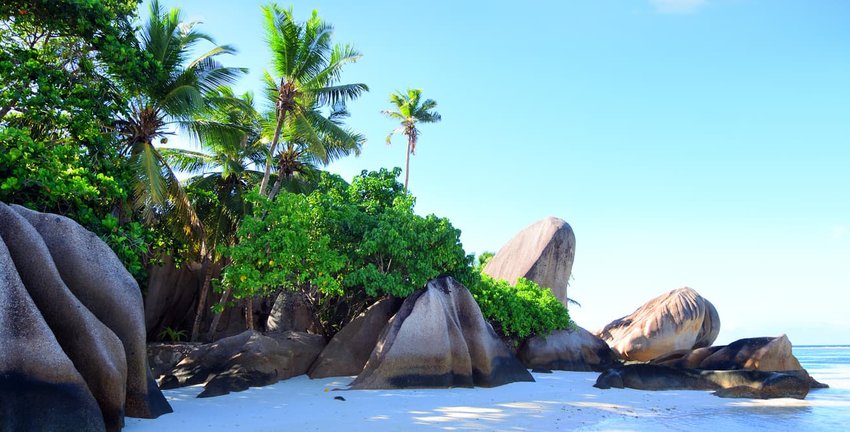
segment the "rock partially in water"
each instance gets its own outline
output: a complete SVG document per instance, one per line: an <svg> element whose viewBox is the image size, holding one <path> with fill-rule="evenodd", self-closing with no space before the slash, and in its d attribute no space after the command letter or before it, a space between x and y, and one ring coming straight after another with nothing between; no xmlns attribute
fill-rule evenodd
<svg viewBox="0 0 850 432"><path fill-rule="evenodd" d="M397 314L390 320L364 369L351 385L352 389L442 388L453 387L492 387L518 381L534 381L530 373L516 358L483 317L477 304L467 289L451 277L442 277L429 281L425 288L414 293L405 300Z"/></svg>
<svg viewBox="0 0 850 432"><path fill-rule="evenodd" d="M745 397L774 398L789 397L803 400L810 390L810 383L802 374L791 372L770 372L755 370L738 370L718 371L674 368L651 364L631 364L610 369L599 376L594 386L601 389L618 388L631 388L641 390L715 390L716 395L722 397Z"/></svg>

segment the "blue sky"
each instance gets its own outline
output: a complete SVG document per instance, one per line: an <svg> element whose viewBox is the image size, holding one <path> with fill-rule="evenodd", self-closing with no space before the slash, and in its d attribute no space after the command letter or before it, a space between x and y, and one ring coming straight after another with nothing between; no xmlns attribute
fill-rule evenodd
<svg viewBox="0 0 850 432"><path fill-rule="evenodd" d="M583 304L570 310L577 323L591 330L628 313L652 297L681 286L693 287L717 306L722 322L719 343L750 336L788 334L794 344L850 343L850 139L850 2L841 0L795 1L771 0L658 0L515 2L298 1L295 14L305 19L314 7L335 29L335 41L353 44L364 56L345 72L344 81L367 83L372 90L351 105L350 124L369 139L361 157L341 160L329 168L349 179L362 170L404 165L404 140L386 146L383 139L395 124L380 115L392 91L416 87L439 102L442 123L423 126L419 147L411 162L410 187L418 200L417 212L448 217L462 232L463 244L469 252L495 251L524 226L549 215L566 219L576 232L577 250L570 296ZM260 2L190 0L163 2L169 6L179 5L187 18L204 20L202 29L241 51L226 63L251 68L238 87L259 93L261 73L271 59L262 34Z"/></svg>

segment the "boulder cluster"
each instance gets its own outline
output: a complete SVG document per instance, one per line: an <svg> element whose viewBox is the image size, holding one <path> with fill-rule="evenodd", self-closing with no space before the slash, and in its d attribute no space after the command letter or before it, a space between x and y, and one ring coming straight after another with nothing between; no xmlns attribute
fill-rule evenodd
<svg viewBox="0 0 850 432"><path fill-rule="evenodd" d="M35 212L19 206L0 203L0 348L0 430L118 431L123 427L124 416L152 418L172 411L153 379L146 357L144 315L139 287L108 246L92 233L66 217Z"/></svg>
<svg viewBox="0 0 850 432"><path fill-rule="evenodd" d="M534 379L528 370L599 371L598 388L677 389L708 389L723 397L805 397L811 388L822 387L806 373L793 355L788 337L743 339L724 346L713 346L721 324L715 306L691 288L679 288L657 297L594 333L577 326L511 343L502 339L485 319L468 289L449 276L436 278L405 299L382 298L327 340L317 333L320 326L300 294L285 292L268 305L267 332L225 330L226 336L208 344L146 344L146 322L139 288L106 244L68 218L0 204L0 430L119 431L125 416L151 418L172 411L153 378L164 388L203 384L205 388L199 397L217 396L305 374L313 378L356 375L350 389L380 389L494 386ZM522 276L550 289L565 305L576 240L567 222L549 217L524 229L494 256L484 271L494 277L513 281ZM185 280L197 285L197 277L177 272L154 272L156 283ZM148 328L184 318L162 314L162 307L151 307L156 318L147 322ZM192 308L184 293L174 300ZM158 305L168 299L154 294Z"/></svg>

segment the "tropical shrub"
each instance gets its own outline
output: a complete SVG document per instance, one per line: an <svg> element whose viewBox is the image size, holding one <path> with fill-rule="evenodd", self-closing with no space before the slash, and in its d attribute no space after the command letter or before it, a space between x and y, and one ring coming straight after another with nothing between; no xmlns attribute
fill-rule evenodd
<svg viewBox="0 0 850 432"><path fill-rule="evenodd" d="M518 342L530 336L537 335L545 335L555 330L566 329L570 324L570 318L567 309L548 289L542 288L537 284L524 278L519 278L515 286L504 280L496 280L482 272L479 283L470 286L470 291L478 303L484 317L490 321L499 333Z"/></svg>
<svg viewBox="0 0 850 432"><path fill-rule="evenodd" d="M429 280L442 274L449 274L466 283L472 279L471 256L466 255L460 242L460 232L445 219L431 215L423 217L413 213L415 201L396 180L401 170L381 170L377 172L363 172L349 184L337 176L323 173L316 189L308 195L282 193L272 202L254 193L253 215L244 220L238 231L239 242L225 251L231 262L223 271L222 286L231 288L235 299L268 293L279 288L299 290L307 294L323 323L326 333L332 334L380 296L406 297Z"/></svg>

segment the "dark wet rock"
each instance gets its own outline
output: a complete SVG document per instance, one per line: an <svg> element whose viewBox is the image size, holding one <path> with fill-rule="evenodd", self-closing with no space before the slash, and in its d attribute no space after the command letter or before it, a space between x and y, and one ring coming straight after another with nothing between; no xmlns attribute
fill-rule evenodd
<svg viewBox="0 0 850 432"><path fill-rule="evenodd" d="M451 277L441 277L428 282L427 286L408 297L385 328L364 369L351 384L352 389L440 388L481 386L492 387L518 381L533 381L533 377L515 357L483 317L477 304L467 289Z"/></svg>
<svg viewBox="0 0 850 432"><path fill-rule="evenodd" d="M213 343L200 346L189 354L169 373L165 375L161 382L164 389L190 385L205 384L205 390L198 397L216 396L275 383L281 380L304 374L325 346L325 341L322 336L296 332L271 332L264 335L251 329L238 335L225 338Z"/></svg>
<svg viewBox="0 0 850 432"><path fill-rule="evenodd" d="M610 323L596 334L625 360L636 361L648 361L674 351L685 350L710 346L719 334L720 324L719 316L714 306L691 288L679 288L652 299L631 314Z"/></svg>
<svg viewBox="0 0 850 432"><path fill-rule="evenodd" d="M601 389L618 388L629 388L641 390L715 390L717 395L723 397L756 397L760 398L791 397L802 399L807 395L810 389L810 383L803 374L792 372L771 372L755 370L728 370L724 371L685 369L649 364L631 364L610 369L599 376L594 386Z"/></svg>
<svg viewBox="0 0 850 432"><path fill-rule="evenodd" d="M359 374L363 369L377 343L382 331L390 319L398 310L403 300L395 298L383 298L371 306L339 331L331 340L308 371L308 375L313 379L337 376L349 376Z"/></svg>
<svg viewBox="0 0 850 432"><path fill-rule="evenodd" d="M182 342L174 342L170 343L150 343L147 347L147 352L149 364L154 378L158 379L162 376L171 372L177 364L190 354L201 347L202 343Z"/></svg>
<svg viewBox="0 0 850 432"><path fill-rule="evenodd" d="M552 292L563 304L567 305L567 290L574 259L576 239L572 229L563 219L548 217L525 228L505 244L484 268L484 273L498 280L503 279L513 284L521 277L534 281L542 287L549 288Z"/></svg>
<svg viewBox="0 0 850 432"><path fill-rule="evenodd" d="M620 364L619 358L604 341L581 327L577 327L571 329L555 331L545 336L535 336L527 339L519 349L518 357L527 368L540 368L552 370L583 371L603 371Z"/></svg>
<svg viewBox="0 0 850 432"><path fill-rule="evenodd" d="M784 372L794 371L803 373L810 382L811 388L825 388L829 386L816 381L807 374L793 354L791 341L783 335L778 337L762 337L741 339L724 346L719 346L674 352L652 360L651 363L661 365L680 368L690 368L708 370L754 370Z"/></svg>

